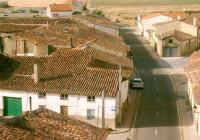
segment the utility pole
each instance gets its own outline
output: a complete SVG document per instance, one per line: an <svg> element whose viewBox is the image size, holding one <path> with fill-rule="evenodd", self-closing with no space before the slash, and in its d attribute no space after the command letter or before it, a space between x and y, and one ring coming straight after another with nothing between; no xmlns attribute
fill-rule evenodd
<svg viewBox="0 0 200 140"><path fill-rule="evenodd" d="M103 90L102 93L102 128L105 128L105 94Z"/></svg>
<svg viewBox="0 0 200 140"><path fill-rule="evenodd" d="M121 87L122 77L122 72L121 65L119 65L119 80L118 78L119 82L118 80L119 84L118 82L119 86L118 95L119 93L118 98L119 103L118 101L119 105L119 112L118 123L121 124L122 118L122 112L121 107L122 109L121 104L122 106L121 99L121 89L122 91Z"/></svg>

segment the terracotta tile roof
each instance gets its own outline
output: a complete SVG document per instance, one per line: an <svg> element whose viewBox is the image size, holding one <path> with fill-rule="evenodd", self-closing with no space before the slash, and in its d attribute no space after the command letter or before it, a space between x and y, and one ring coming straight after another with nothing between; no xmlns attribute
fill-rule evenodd
<svg viewBox="0 0 200 140"><path fill-rule="evenodd" d="M109 132L108 130L99 128L91 125L87 123L67 117L52 111L45 109L39 109L29 113L28 112L21 116L15 118L2 120L3 124L0 125L0 129L1 139L11 140L16 139L25 140L29 139L30 140L36 140L34 139L41 140L92 140L98 138L98 140L105 140Z"/></svg>
<svg viewBox="0 0 200 140"><path fill-rule="evenodd" d="M37 46L44 45L57 45L66 46L71 45L70 38L72 37L74 47L79 47L88 42L95 39L97 40L92 44L98 44L98 45L106 48L113 51L120 52L126 55L128 51L128 48L125 43L124 43L122 38L113 36L103 32L95 30L84 25L70 20L62 20L60 21L56 23L58 24L51 24L47 29L46 27L38 29L25 32L21 32L17 33L18 38L23 38L31 41L37 44Z"/></svg>
<svg viewBox="0 0 200 140"><path fill-rule="evenodd" d="M190 16L185 19L181 20L181 21L191 25L193 25L193 23L194 17L192 16ZM200 19L197 18L196 22L196 26L200 27Z"/></svg>
<svg viewBox="0 0 200 140"><path fill-rule="evenodd" d="M185 69L185 70L187 73L187 75L192 85L192 91L193 91L192 93L195 101L197 105L200 105L200 91L199 93L200 89L200 53L199 51L194 53L193 53L190 58L190 63L188 65Z"/></svg>
<svg viewBox="0 0 200 140"><path fill-rule="evenodd" d="M76 14L72 16L72 18L81 22L86 22L98 24L100 25L109 27L113 28L118 29L121 27L115 23L112 22L112 21L105 17L101 17L90 15L89 15Z"/></svg>
<svg viewBox="0 0 200 140"><path fill-rule="evenodd" d="M128 68L133 69L133 61L125 56L119 56L112 54L107 53L96 49L92 49L94 50L94 56L97 60L98 59L102 61L104 61L111 64L120 65L123 67L124 67Z"/></svg>
<svg viewBox="0 0 200 140"><path fill-rule="evenodd" d="M181 12L166 12L168 13L163 13L163 15L173 18L173 19L177 19L178 17L179 15L181 20L182 19L183 19L187 17L187 15L185 13Z"/></svg>
<svg viewBox="0 0 200 140"><path fill-rule="evenodd" d="M21 32L26 30L30 30L35 29L39 27L38 25L22 25L8 24L0 24L0 33L8 33Z"/></svg>
<svg viewBox="0 0 200 140"><path fill-rule="evenodd" d="M151 19L151 18L159 16L167 16L172 18L173 19L177 19L179 15L181 20L182 19L186 18L186 14L182 12L160 12L158 13L152 13L146 16L142 17L143 20Z"/></svg>
<svg viewBox="0 0 200 140"><path fill-rule="evenodd" d="M170 37L172 37L181 42L192 39L196 38L196 37L187 33L177 30L174 30L169 32L163 33L163 34L158 36L159 39L164 39Z"/></svg>
<svg viewBox="0 0 200 140"><path fill-rule="evenodd" d="M61 12L68 11L72 11L72 9L71 5L67 4L49 4L49 6L51 10L51 12Z"/></svg>
<svg viewBox="0 0 200 140"><path fill-rule="evenodd" d="M108 97L115 97L117 92L118 86L118 71L113 69L92 68L90 66L92 62L93 51L90 49L58 49L53 55L46 57L34 58L36 57L21 57L17 56L11 57L1 55L0 74L0 89L36 92L60 93L64 93L72 95L91 95L100 96L103 89ZM31 76L33 73L33 64L37 62L40 66L40 75L41 75L39 83L36 84ZM29 76L23 76L25 75L31 75Z"/></svg>
<svg viewBox="0 0 200 140"><path fill-rule="evenodd" d="M150 14L149 14L145 16L142 17L142 20L147 20L153 18L153 17L162 16L162 14L160 13L152 13Z"/></svg>

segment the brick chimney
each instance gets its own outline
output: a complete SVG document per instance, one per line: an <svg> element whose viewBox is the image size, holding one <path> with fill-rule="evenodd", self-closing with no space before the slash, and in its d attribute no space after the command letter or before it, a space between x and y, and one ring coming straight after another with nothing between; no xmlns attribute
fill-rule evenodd
<svg viewBox="0 0 200 140"><path fill-rule="evenodd" d="M40 74L39 69L39 64L34 64L34 71L33 78L35 83L38 83L40 79L40 75L39 72Z"/></svg>

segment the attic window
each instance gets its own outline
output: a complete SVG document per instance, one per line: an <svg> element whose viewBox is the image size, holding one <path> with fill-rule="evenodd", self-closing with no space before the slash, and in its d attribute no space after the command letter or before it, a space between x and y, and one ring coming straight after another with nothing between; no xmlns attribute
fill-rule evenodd
<svg viewBox="0 0 200 140"><path fill-rule="evenodd" d="M42 99L46 98L46 93L40 92L38 94L38 98Z"/></svg>
<svg viewBox="0 0 200 140"><path fill-rule="evenodd" d="M173 39L169 39L168 43L173 43Z"/></svg>
<svg viewBox="0 0 200 140"><path fill-rule="evenodd" d="M60 99L64 100L68 99L68 94L61 94L60 97Z"/></svg>
<svg viewBox="0 0 200 140"><path fill-rule="evenodd" d="M95 96L87 96L87 101L92 102L90 101L95 101Z"/></svg>

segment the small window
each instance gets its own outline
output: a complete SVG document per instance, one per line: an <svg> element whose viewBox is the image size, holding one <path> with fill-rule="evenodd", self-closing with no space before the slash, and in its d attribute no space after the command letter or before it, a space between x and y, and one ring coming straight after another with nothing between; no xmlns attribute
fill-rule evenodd
<svg viewBox="0 0 200 140"><path fill-rule="evenodd" d="M169 39L169 43L173 43L173 39Z"/></svg>
<svg viewBox="0 0 200 140"><path fill-rule="evenodd" d="M64 115L65 116L67 116L68 112L68 107L66 106L60 106L60 113Z"/></svg>
<svg viewBox="0 0 200 140"><path fill-rule="evenodd" d="M60 99L64 100L68 99L68 94L61 94L60 97Z"/></svg>
<svg viewBox="0 0 200 140"><path fill-rule="evenodd" d="M88 96L87 99L87 101L95 101L95 96Z"/></svg>
<svg viewBox="0 0 200 140"><path fill-rule="evenodd" d="M88 120L92 120L95 119L95 109L87 109L87 118Z"/></svg>
<svg viewBox="0 0 200 140"><path fill-rule="evenodd" d="M41 93L43 92L39 93L38 94L38 98L42 99L45 98L46 98L46 93Z"/></svg>
<svg viewBox="0 0 200 140"><path fill-rule="evenodd" d="M44 105L39 105L39 108L46 108L46 106Z"/></svg>

